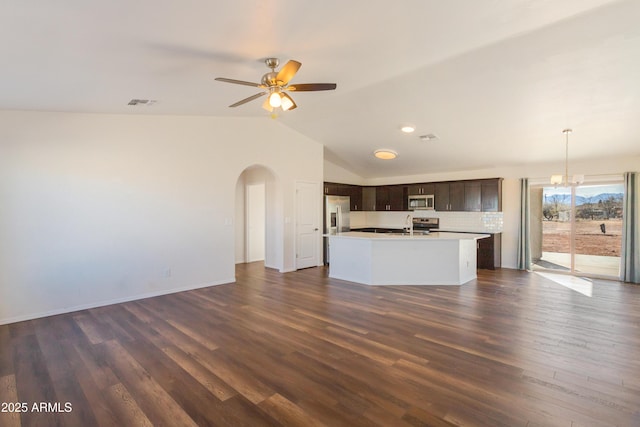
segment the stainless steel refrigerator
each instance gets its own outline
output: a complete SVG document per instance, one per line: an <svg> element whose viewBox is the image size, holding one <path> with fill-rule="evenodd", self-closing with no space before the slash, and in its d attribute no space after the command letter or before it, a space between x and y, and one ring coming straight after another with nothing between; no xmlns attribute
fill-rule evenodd
<svg viewBox="0 0 640 427"><path fill-rule="evenodd" d="M342 232L350 231L350 196L325 196L325 218L324 233L330 235ZM324 239L324 263L329 264L329 240L326 236Z"/></svg>

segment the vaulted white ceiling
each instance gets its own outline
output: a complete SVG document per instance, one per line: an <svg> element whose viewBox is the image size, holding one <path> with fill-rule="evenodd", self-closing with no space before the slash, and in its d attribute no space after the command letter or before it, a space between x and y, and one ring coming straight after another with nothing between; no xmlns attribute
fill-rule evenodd
<svg viewBox="0 0 640 427"><path fill-rule="evenodd" d="M571 156L576 160L640 154L640 0L440 0L354 1L238 0L233 2L192 0L26 1L11 0L2 4L0 16L0 109L139 114L163 114L261 117L271 121L258 100L233 109L227 106L259 91L254 88L217 82L217 76L257 82L267 70L262 60L267 57L299 60L303 65L291 83L336 82L337 91L292 94L299 108L279 115L278 121L324 144L327 159L367 178L476 169L554 161L564 156L562 128L572 127ZM398 159L386 163L372 157L373 150L386 147L399 153ZM159 100L153 107L133 107L126 105L131 98ZM398 128L407 122L417 128L413 135L402 134ZM439 139L425 143L417 137L432 132Z"/></svg>

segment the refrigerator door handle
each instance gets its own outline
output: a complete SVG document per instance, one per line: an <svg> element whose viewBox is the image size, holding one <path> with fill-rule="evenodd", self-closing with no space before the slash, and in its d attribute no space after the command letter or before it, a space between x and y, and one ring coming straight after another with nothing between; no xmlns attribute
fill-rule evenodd
<svg viewBox="0 0 640 427"><path fill-rule="evenodd" d="M339 204L336 208L337 215L336 216L336 232L337 234L341 232L342 230L342 208Z"/></svg>

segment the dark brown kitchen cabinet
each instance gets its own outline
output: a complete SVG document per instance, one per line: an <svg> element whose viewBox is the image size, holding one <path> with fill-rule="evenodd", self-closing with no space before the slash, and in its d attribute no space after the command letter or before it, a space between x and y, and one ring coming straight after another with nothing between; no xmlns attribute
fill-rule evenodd
<svg viewBox="0 0 640 427"><path fill-rule="evenodd" d="M486 180L475 180L444 182L434 183L434 190L435 200L434 202L436 211L458 211L477 212L481 211L494 212L501 211L501 185L502 179L488 179Z"/></svg>
<svg viewBox="0 0 640 427"><path fill-rule="evenodd" d="M404 211L408 209L408 199L406 186L402 185L395 185L390 187L389 200L390 210L397 211Z"/></svg>
<svg viewBox="0 0 640 427"><path fill-rule="evenodd" d="M324 182L324 195L350 196L350 209L353 211L358 211L365 210L363 207L363 200L362 195L363 187L356 185L344 184L338 183Z"/></svg>
<svg viewBox="0 0 640 427"><path fill-rule="evenodd" d="M464 182L457 181L453 182L435 183L435 198L434 202L436 211L464 211L465 207L465 186Z"/></svg>
<svg viewBox="0 0 640 427"><path fill-rule="evenodd" d="M502 178L488 179L412 184L406 185L364 186L326 182L324 184L324 194L349 196L351 201L351 211L402 211L408 209L407 195L434 195L435 211L500 212L502 209Z"/></svg>
<svg viewBox="0 0 640 427"><path fill-rule="evenodd" d="M465 211L465 182L456 181L449 184L449 203L451 211Z"/></svg>
<svg viewBox="0 0 640 427"><path fill-rule="evenodd" d="M368 187L362 187L362 203L363 209L361 210L368 211L376 211L376 188L367 186Z"/></svg>
<svg viewBox="0 0 640 427"><path fill-rule="evenodd" d="M349 186L350 206L351 211L360 211L365 210L363 206L363 189L361 186L351 185Z"/></svg>
<svg viewBox="0 0 640 427"><path fill-rule="evenodd" d="M389 207L389 189L387 186L375 187L375 211L386 211L390 210Z"/></svg>
<svg viewBox="0 0 640 427"><path fill-rule="evenodd" d="M435 184L431 183L422 183L420 184L412 184L407 186L407 191L408 195L434 195L435 191Z"/></svg>
<svg viewBox="0 0 640 427"><path fill-rule="evenodd" d="M407 210L407 197L406 186L400 185L393 185L389 186L381 186L375 187L375 201L376 211L398 211Z"/></svg>
<svg viewBox="0 0 640 427"><path fill-rule="evenodd" d="M479 181L468 181L464 183L464 211L468 211L477 212L481 211L482 206L481 195L481 189L482 183Z"/></svg>
<svg viewBox="0 0 640 427"><path fill-rule="evenodd" d="M327 195L338 195L338 188L340 184L328 182L324 182L324 194Z"/></svg>
<svg viewBox="0 0 640 427"><path fill-rule="evenodd" d="M436 211L445 211L449 210L449 185L448 181L443 183L435 183L434 203Z"/></svg>
<svg viewBox="0 0 640 427"><path fill-rule="evenodd" d="M490 234L490 237L477 240L477 268L494 270L501 267L501 233Z"/></svg>
<svg viewBox="0 0 640 427"><path fill-rule="evenodd" d="M481 194L482 206L481 210L484 212L498 212L502 211L502 178L497 179L483 180L481 183Z"/></svg>
<svg viewBox="0 0 640 427"><path fill-rule="evenodd" d="M353 186L348 184L338 184L337 191L337 195L340 196L351 196Z"/></svg>

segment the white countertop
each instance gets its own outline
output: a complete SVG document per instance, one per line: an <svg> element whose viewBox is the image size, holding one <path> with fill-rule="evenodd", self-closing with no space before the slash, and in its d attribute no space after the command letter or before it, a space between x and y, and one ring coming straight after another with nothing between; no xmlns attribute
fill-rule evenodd
<svg viewBox="0 0 640 427"><path fill-rule="evenodd" d="M361 239L376 240L436 240L440 241L449 240L475 240L485 238L490 238L489 234L464 233L448 232L432 232L428 234L420 234L416 232L413 236L409 235L388 233L351 232L344 232L333 235L325 235L326 237L335 238Z"/></svg>
<svg viewBox="0 0 640 427"><path fill-rule="evenodd" d="M501 231L468 231L462 230L458 228L446 228L440 227L442 228L435 229L434 228L432 232L438 232L436 231L445 232L449 232L466 233L487 234L499 234L503 232Z"/></svg>

